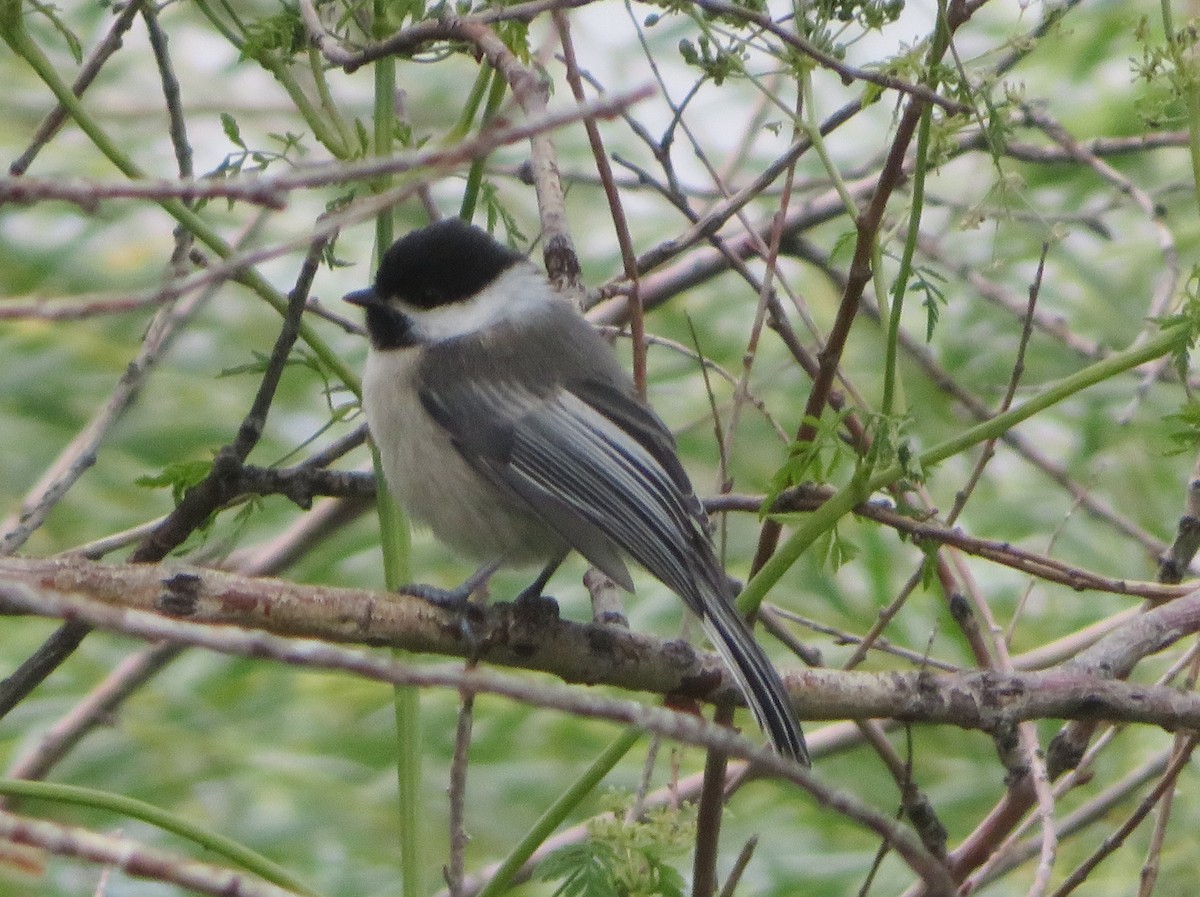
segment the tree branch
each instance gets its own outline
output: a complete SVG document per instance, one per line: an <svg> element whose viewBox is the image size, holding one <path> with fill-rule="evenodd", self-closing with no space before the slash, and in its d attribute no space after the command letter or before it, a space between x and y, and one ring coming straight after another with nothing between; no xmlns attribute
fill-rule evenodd
<svg viewBox="0 0 1200 897"><path fill-rule="evenodd" d="M79 559L8 559L0 559L0 610L77 620L143 637L172 639L233 652L250 635L226 627L328 642L393 647L415 652L465 658L474 656L490 664L551 673L567 682L683 696L712 702L739 701L739 692L715 656L698 652L680 641L665 641L612 626L574 623L508 603L470 610L470 636L464 635L461 615L412 596L254 578L200 568L141 565L103 565ZM789 671L784 677L802 715L807 719L888 718L1000 732L1023 720L1048 718L1137 722L1167 728L1200 728L1200 696L1165 687L1130 684L1109 677L1126 674L1139 660L1200 629L1199 591L1135 618L1064 665L1046 671L1005 675L986 672L935 674L926 671L871 673L818 670ZM195 630L208 627L210 633L200 640Z"/></svg>

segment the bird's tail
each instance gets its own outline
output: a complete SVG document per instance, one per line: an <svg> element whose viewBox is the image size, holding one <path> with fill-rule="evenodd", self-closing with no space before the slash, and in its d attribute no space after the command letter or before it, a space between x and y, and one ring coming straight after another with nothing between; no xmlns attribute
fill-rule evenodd
<svg viewBox="0 0 1200 897"><path fill-rule="evenodd" d="M769 737L777 752L806 766L810 766L811 762L802 732L789 697L779 675L754 637L748 624L725 595L713 595L700 602L703 612L700 616L707 633L736 679L745 698L760 726Z"/></svg>

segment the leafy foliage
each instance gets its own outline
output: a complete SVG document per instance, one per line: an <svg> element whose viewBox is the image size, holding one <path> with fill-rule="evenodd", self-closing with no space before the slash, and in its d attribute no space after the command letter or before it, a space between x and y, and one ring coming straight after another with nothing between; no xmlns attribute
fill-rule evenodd
<svg viewBox="0 0 1200 897"><path fill-rule="evenodd" d="M669 862L687 851L695 833L694 814L679 808L660 808L648 811L642 820L626 820L622 807L618 806L607 814L596 817L588 824L589 840L559 848L538 865L538 878L545 881L561 881L554 893L556 897L684 897L685 881Z"/></svg>
<svg viewBox="0 0 1200 897"><path fill-rule="evenodd" d="M840 428L849 410L828 414L820 419L806 418L805 423L813 428L814 434L811 439L793 442L787 461L776 473L771 486L770 496L771 500L788 487L810 481L825 482L835 479L847 465L855 462L855 457L840 437Z"/></svg>
<svg viewBox="0 0 1200 897"><path fill-rule="evenodd" d="M243 140L236 120L230 113L222 112L220 116L223 130L228 139L239 149L226 155L219 165L208 173L209 177L231 177L244 174L263 173L272 165L278 162L291 162L305 154L302 135L286 132L282 134L270 133L266 135L268 139L280 146L278 150L251 149Z"/></svg>
<svg viewBox="0 0 1200 897"><path fill-rule="evenodd" d="M46 18L63 39L77 65L83 60L83 49L80 39L63 18L60 10L56 5L39 0L32 0L29 4L35 11Z"/></svg>
<svg viewBox="0 0 1200 897"><path fill-rule="evenodd" d="M242 58L249 60L286 59L306 51L308 40L297 6L285 3L273 15L247 20L244 26L244 39L241 49Z"/></svg>
<svg viewBox="0 0 1200 897"><path fill-rule="evenodd" d="M170 488L174 503L178 505L188 490L202 482L212 469L212 461L181 461L167 466L158 474L138 477L135 481L136 485L146 488Z"/></svg>

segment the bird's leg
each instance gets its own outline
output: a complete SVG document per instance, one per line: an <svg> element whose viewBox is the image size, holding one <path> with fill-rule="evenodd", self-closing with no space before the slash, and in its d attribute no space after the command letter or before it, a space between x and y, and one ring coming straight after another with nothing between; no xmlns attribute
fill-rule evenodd
<svg viewBox="0 0 1200 897"><path fill-rule="evenodd" d="M402 587L399 591L416 596L438 606L453 610L464 610L475 592L485 587L491 577L501 566L501 559L485 563L460 585L450 589L446 589L426 584L411 584Z"/></svg>
<svg viewBox="0 0 1200 897"><path fill-rule="evenodd" d="M536 605L544 600L552 603L554 599L543 596L543 592L548 582L563 562L568 552L564 549L553 557L533 582L517 596L514 603L528 607Z"/></svg>
<svg viewBox="0 0 1200 897"><path fill-rule="evenodd" d="M486 640L477 625L482 619L482 608L472 605L470 598L478 591L485 589L489 580L502 564L502 558L484 564L461 584L451 589L445 589L425 584L414 584L403 587L401 591L418 597L438 607L457 613L459 630L466 652L466 656L471 663L476 662L484 649Z"/></svg>

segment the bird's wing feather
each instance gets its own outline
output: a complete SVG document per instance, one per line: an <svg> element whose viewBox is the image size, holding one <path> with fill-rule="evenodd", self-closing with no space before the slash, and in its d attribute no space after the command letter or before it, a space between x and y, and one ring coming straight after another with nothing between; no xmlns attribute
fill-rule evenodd
<svg viewBox="0 0 1200 897"><path fill-rule="evenodd" d="M606 534L612 541L701 612L695 590L696 580L708 578L713 571L696 569L700 557L695 550L696 541L707 539L690 507L691 487L681 488L672 475L643 444L605 414L572 391L563 390L525 417L516 435L510 466L500 475L537 507L549 496L567 494L575 513ZM627 399L623 405L606 405L623 411L637 407Z"/></svg>
<svg viewBox="0 0 1200 897"><path fill-rule="evenodd" d="M617 546L606 529L579 512L588 485L587 479L556 470L553 475L563 477L556 489L547 481L542 489L531 488L526 480L515 472L514 463L531 464L528 427L530 417L545 400L526 390L498 387L459 389L452 383L439 383L422 390L420 398L427 411L447 432L460 455L483 476L499 488L521 500L553 529L575 550L625 589L632 590L633 583Z"/></svg>
<svg viewBox="0 0 1200 897"><path fill-rule="evenodd" d="M596 379L572 381L569 390L589 406L602 414L643 447L667 473L682 492L689 495L693 487L677 456L674 438L664 423L650 408L619 387Z"/></svg>
<svg viewBox="0 0 1200 897"><path fill-rule="evenodd" d="M494 483L519 496L577 550L624 587L632 584L615 548L621 549L687 600L696 613L703 613L695 583L714 577L714 569L696 569L696 544L707 539L688 480L673 452L670 434L649 410L620 391L587 383L536 394L502 381L466 390L444 383L427 388L421 396L427 410L449 432L462 457Z"/></svg>
<svg viewBox="0 0 1200 897"><path fill-rule="evenodd" d="M706 522L674 451L670 434L653 413L621 390L572 383L536 393L502 381L457 389L452 382L429 387L420 396L427 410L450 434L456 448L471 465L497 486L523 499L533 511L555 529L569 545L628 590L633 587L617 549L625 552L680 596L701 620L727 661L757 717L781 752L807 763L807 752L785 689L745 622L731 603L727 581L708 540Z"/></svg>

